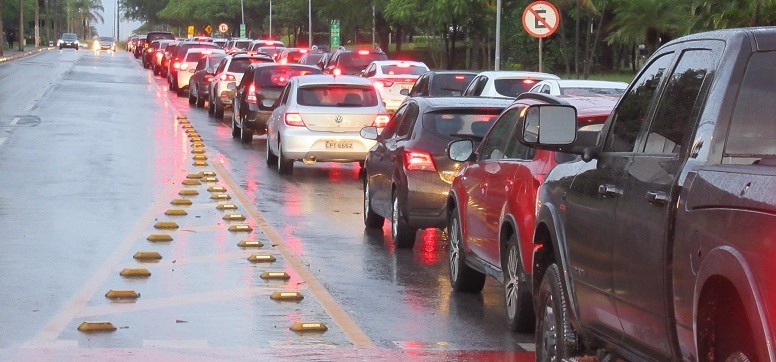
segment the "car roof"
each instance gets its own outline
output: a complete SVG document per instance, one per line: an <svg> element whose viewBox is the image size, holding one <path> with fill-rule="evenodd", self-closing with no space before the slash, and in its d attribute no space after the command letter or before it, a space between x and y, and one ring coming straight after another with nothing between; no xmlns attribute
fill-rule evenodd
<svg viewBox="0 0 776 362"><path fill-rule="evenodd" d="M320 71L321 69L316 66L296 63L285 63L269 62L264 63L255 63L248 66L253 68L276 67L301 67L313 69Z"/></svg>
<svg viewBox="0 0 776 362"><path fill-rule="evenodd" d="M378 66L389 65L406 64L411 65L422 66L428 68L428 67L425 63L418 61L395 60L394 60L378 60L371 62L374 64Z"/></svg>
<svg viewBox="0 0 776 362"><path fill-rule="evenodd" d="M484 71L477 74L480 75L484 75L490 78L495 79L525 78L526 77L530 78L553 79L559 80L561 78L556 75L548 73L528 71Z"/></svg>
<svg viewBox="0 0 776 362"><path fill-rule="evenodd" d="M430 107L435 109L446 108L505 108L513 103L513 99L482 97L430 97L419 96L410 98L420 103L425 103L427 107Z"/></svg>
<svg viewBox="0 0 776 362"><path fill-rule="evenodd" d="M609 114L619 100L619 97L593 95L589 96L565 95L552 95L541 93L523 93L514 100L514 104L559 104L572 105L577 109L578 117L595 116L593 115Z"/></svg>
<svg viewBox="0 0 776 362"><path fill-rule="evenodd" d="M626 89L629 83L614 81L587 80L565 79L559 80L544 80L536 84L554 82L556 82L559 86L564 87L599 87Z"/></svg>
<svg viewBox="0 0 776 362"><path fill-rule="evenodd" d="M299 85L320 84L343 84L366 85L373 86L373 82L369 79L358 76L344 75L337 76L329 74L317 74L315 75L307 75L303 77L295 77Z"/></svg>
<svg viewBox="0 0 776 362"><path fill-rule="evenodd" d="M250 59L259 59L266 60L271 59L273 58L269 56L264 54L254 54L242 53L232 54L231 57L233 59L241 59L245 58Z"/></svg>

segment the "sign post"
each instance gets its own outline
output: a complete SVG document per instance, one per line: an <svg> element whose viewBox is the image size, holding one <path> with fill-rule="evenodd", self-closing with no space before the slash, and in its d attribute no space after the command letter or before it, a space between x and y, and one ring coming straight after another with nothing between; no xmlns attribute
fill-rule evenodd
<svg viewBox="0 0 776 362"><path fill-rule="evenodd" d="M524 28L528 34L539 39L539 71L541 72L543 68L542 57L542 39L551 35L556 31L560 23L560 14L555 6L547 1L540 0L532 3L523 11L522 22Z"/></svg>
<svg viewBox="0 0 776 362"><path fill-rule="evenodd" d="M330 40L332 52L336 47L338 47L341 45L340 38L340 21L338 20L332 20L330 24Z"/></svg>

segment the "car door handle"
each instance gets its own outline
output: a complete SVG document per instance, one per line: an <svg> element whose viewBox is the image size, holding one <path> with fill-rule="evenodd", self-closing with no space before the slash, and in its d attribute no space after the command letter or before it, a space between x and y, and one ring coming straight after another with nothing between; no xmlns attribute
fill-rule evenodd
<svg viewBox="0 0 776 362"><path fill-rule="evenodd" d="M664 192L662 192L648 191L645 196L648 202L657 205L663 205L667 203L669 199L668 194Z"/></svg>
<svg viewBox="0 0 776 362"><path fill-rule="evenodd" d="M604 196L615 196L620 193L620 191L618 187L614 185L609 184L605 184L603 185L599 185L598 189L598 193Z"/></svg>

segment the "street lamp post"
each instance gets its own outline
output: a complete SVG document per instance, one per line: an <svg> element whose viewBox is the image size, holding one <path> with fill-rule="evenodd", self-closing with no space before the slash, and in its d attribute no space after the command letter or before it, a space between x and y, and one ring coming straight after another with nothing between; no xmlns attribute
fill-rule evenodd
<svg viewBox="0 0 776 362"><path fill-rule="evenodd" d="M308 35L308 48L312 48L312 25L311 4L311 0L308 0L308 30L309 28Z"/></svg>
<svg viewBox="0 0 776 362"><path fill-rule="evenodd" d="M244 27L245 29L244 9L244 5L243 0L240 0L241 6L241 24L240 29L241 31Z"/></svg>
<svg viewBox="0 0 776 362"><path fill-rule="evenodd" d="M273 39L272 34L272 1L270 0L269 3L269 39Z"/></svg>
<svg viewBox="0 0 776 362"><path fill-rule="evenodd" d="M500 69L500 45L501 11L501 0L497 0L497 4L496 25L495 54L494 58L495 64L494 70L499 71Z"/></svg>

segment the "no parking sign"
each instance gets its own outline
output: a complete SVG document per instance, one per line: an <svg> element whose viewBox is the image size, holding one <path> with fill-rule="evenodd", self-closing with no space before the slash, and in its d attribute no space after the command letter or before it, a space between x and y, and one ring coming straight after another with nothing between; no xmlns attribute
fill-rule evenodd
<svg viewBox="0 0 776 362"><path fill-rule="evenodd" d="M532 3L524 10L522 18L522 23L525 30L532 36L538 38L543 38L552 35L558 28L560 21L560 15L556 7L547 1L536 1Z"/></svg>

